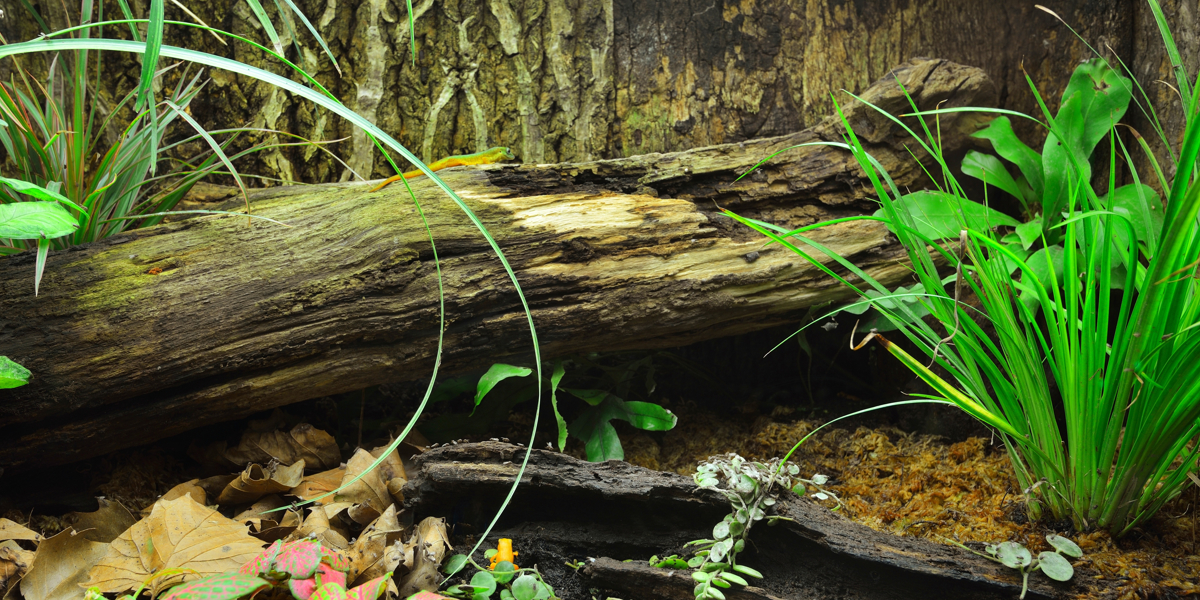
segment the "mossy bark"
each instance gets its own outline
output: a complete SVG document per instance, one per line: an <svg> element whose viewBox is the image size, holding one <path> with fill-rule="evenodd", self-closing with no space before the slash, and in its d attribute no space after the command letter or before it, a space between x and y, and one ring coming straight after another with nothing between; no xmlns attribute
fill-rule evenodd
<svg viewBox="0 0 1200 600"><path fill-rule="evenodd" d="M125 233L118 237L51 255L38 297L32 297L33 256L19 255L0 260L0 349L36 374L28 387L7 391L0 405L0 466L19 467L72 460L296 401L431 374L438 340L438 272L420 219L399 183L373 195L364 184L264 189L252 199L254 213L287 222L291 228L238 218L198 218ZM789 228L871 210L871 187L847 152L825 145L788 150L750 177L734 180L761 159L800 143L842 140L841 122L833 117L809 130L781 137L672 153L581 163L452 169L441 173L499 242L524 290L539 333L543 358L584 351L669 347L794 321L809 306L847 297L847 290L806 261L719 214L718 206ZM500 263L461 212L426 179L412 183L437 243L448 323L442 373L504 361L530 361L526 315ZM897 79L924 108L986 104L995 100L993 85L980 71L935 59L905 65L867 91L865 97L893 112L908 106ZM889 284L908 273L893 239L877 221L856 221L822 229L813 236ZM851 102L846 116L901 188L920 186L922 174L898 126L867 106ZM943 122L947 148L957 148L978 123L966 113Z"/></svg>

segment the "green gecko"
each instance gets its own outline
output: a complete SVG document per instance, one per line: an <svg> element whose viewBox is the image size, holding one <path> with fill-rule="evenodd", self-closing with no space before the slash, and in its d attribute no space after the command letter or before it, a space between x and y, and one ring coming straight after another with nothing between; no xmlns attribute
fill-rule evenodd
<svg viewBox="0 0 1200 600"><path fill-rule="evenodd" d="M473 154L449 156L441 159L428 165L429 169L433 171L456 166L493 164L506 160L513 160L515 156L508 147L494 147L487 150ZM395 175L387 179L370 191L375 192L400 179L410 179L424 174L419 170L415 170Z"/></svg>

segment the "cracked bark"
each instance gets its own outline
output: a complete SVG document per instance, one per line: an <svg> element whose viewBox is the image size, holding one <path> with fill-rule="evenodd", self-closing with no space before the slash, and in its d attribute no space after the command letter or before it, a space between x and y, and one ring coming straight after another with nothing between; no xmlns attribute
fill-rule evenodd
<svg viewBox="0 0 1200 600"><path fill-rule="evenodd" d="M299 0L297 4L324 35L344 70L340 77L302 26L299 55L285 26L278 28L288 55L352 108L369 117L426 161L501 145L514 147L523 163L575 162L673 151L791 133L812 126L833 110L830 94L859 93L893 66L917 56L935 56L982 68L996 83L1001 107L1041 114L1024 78L1022 64L1053 106L1076 63L1090 55L1084 44L1050 16L1023 2L962 3L955 0L802 0L420 0L414 3L417 57L410 55L408 12L402 0ZM330 148L366 178L393 174L363 134L305 103L240 76L220 72L193 106L193 115L209 128L274 127L316 140L351 138ZM1161 45L1141 0L1064 0L1046 3L1098 49L1109 45L1131 65L1136 41L1149 57ZM352 174L326 154L307 146L267 150L238 164L249 172L316 182L347 181ZM245 3L193 0L186 4L209 23L266 44ZM179 27L168 32L173 43L225 55L278 71L242 44L218 48L205 32ZM140 68L136 58L108 55L108 97L119 98L132 89ZM10 15L0 25L9 40L29 39L36 32ZM53 23L65 24L61 3L34 0ZM1142 82L1173 78L1156 63ZM240 138L244 146L272 137L261 132ZM1022 136L1037 135L1035 128L1017 122ZM188 19L169 3L168 18ZM145 0L131 3L143 15Z"/></svg>

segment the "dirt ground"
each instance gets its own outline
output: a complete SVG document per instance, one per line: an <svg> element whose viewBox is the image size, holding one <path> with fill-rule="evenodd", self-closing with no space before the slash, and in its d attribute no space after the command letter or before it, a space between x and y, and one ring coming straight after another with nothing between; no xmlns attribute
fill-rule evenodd
<svg viewBox="0 0 1200 600"><path fill-rule="evenodd" d="M985 542L1018 541L1034 552L1049 549L1044 536L1052 531L1070 537L1086 552L1083 558L1074 562L1077 597L1136 598L1171 598L1200 595L1200 542L1197 538L1197 487L1192 487L1145 525L1119 541L1102 532L1075 532L1068 523L1029 522L1004 449L981 429L962 425L960 417L935 413L954 410L948 407L920 413L917 424L885 414L819 432L792 457L806 476L821 474L831 478L827 488L840 498L844 515L877 531L938 541L954 540L980 550ZM652 469L690 475L698 463L712 455L734 452L755 460L781 456L824 419L865 406L862 396L873 392L869 386L851 384L817 402L805 402L799 389L830 388L830 383L813 376L792 381L786 393L759 394L735 405L693 401L683 394L659 393L658 401L681 417L677 426L669 432L646 433L618 424L627 462ZM95 510L97 495L120 501L136 515L177 483L211 475L187 454L214 439L235 437L245 423L229 423L88 461L32 473L8 474L0 484L0 515L49 536L68 527L67 512ZM356 444L369 448L410 414L393 407L404 404L407 392L385 389L302 403L288 408L292 421L307 421L332 432L346 457ZM519 406L484 433L468 436L474 442L501 435L517 441L528 439L531 404ZM544 414L537 447L544 447L553 418ZM783 361L802 373L805 361L786 356ZM567 451L581 457L582 445L573 439ZM744 380L724 392L739 393ZM915 429L934 430L942 436L911 431ZM829 499L824 502L831 511L837 504Z"/></svg>

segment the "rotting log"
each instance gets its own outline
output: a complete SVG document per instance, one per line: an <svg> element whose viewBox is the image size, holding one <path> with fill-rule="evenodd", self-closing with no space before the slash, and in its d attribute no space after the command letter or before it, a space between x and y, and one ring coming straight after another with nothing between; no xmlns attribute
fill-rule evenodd
<svg viewBox="0 0 1200 600"><path fill-rule="evenodd" d="M640 468L620 461L589 463L555 451L533 450L521 483L488 541L501 537L513 538L521 566L537 564L540 571L567 582L575 574L562 566L565 560L595 559L580 570L584 589L605 590L604 597L680 599L694 598L691 572L650 568L645 561L652 555L685 554L687 541L712 537L712 527L730 512L728 500L713 490L698 490L689 477ZM858 600L901 600L939 597L969 600L1008 600L1020 594L1021 574L958 548L915 537L899 536L873 530L789 491L771 510L785 519L772 526L759 522L738 562L764 573L754 586L725 592L738 599L839 598ZM430 516L453 516L462 534L479 535L501 505L519 471L526 449L508 444L485 442L443 446L416 456L404 491L406 508L418 519ZM1056 584L1043 577L1031 577L1027 598L1046 600L1081 591L1075 584ZM562 597L591 597L587 593Z"/></svg>
<svg viewBox="0 0 1200 600"><path fill-rule="evenodd" d="M23 468L71 461L301 400L429 375L435 359L438 328L437 273L425 231L401 184L370 195L366 184L263 189L251 199L254 213L285 221L291 228L238 218L198 218L157 226L51 255L38 298L31 295L34 261L29 253L0 260L0 351L34 371L29 387L0 391L0 468ZM529 300L544 358L582 351L670 347L789 322L811 305L847 297L846 291L807 262L719 214L718 206L789 228L871 210L871 187L847 151L822 145L786 151L750 177L734 180L759 160L797 144L842 140L841 124L833 116L814 128L788 136L665 154L577 164L500 166L443 171L444 178L479 216L503 249ZM530 349L524 312L500 263L461 212L426 179L412 182L432 229L444 279L447 322L442 373L471 368L499 360L528 360ZM866 91L865 98L898 115L911 109L896 83L901 82L922 108L987 105L995 100L994 87L981 71L940 60L922 59L905 64ZM822 229L814 237L886 282L897 282L906 272L898 248L879 222L852 222ZM921 183L920 152L895 124L869 107L854 103L844 108L857 133L902 189ZM959 148L978 123L965 114L941 119L946 149Z"/></svg>

